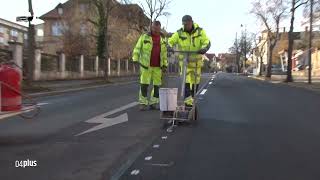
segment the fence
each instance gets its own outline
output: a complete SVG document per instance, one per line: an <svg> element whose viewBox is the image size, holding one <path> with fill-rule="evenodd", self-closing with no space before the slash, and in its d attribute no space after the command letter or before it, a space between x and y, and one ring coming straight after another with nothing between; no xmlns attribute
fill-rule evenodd
<svg viewBox="0 0 320 180"><path fill-rule="evenodd" d="M41 71L58 71L59 67L58 57L59 58L57 55L54 55L43 53L41 55Z"/></svg>
<svg viewBox="0 0 320 180"><path fill-rule="evenodd" d="M0 49L0 63L5 62L6 62L13 59L12 51L5 49Z"/></svg>
<svg viewBox="0 0 320 180"><path fill-rule="evenodd" d="M104 73L106 68L109 77L133 76L137 76L139 73L139 67L134 65L133 62L127 59L109 59L105 60L105 58L99 59L98 57L90 55L82 55L71 57L67 56L63 53L55 54L49 54L43 53L40 49L36 49L35 52L34 64L34 68L31 73L34 81L43 80L53 80L76 79L84 79L104 77ZM27 60L26 51L23 51L21 44L11 44L12 51L0 49L0 57L5 60L9 59L13 59L16 63L20 65L25 69L26 63L30 63ZM178 64L170 63L168 69L169 72L178 72ZM107 66L107 68L103 67Z"/></svg>

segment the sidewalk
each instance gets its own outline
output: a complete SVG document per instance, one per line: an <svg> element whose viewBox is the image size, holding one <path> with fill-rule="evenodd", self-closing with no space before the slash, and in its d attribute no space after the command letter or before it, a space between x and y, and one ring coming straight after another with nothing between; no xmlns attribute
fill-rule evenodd
<svg viewBox="0 0 320 180"><path fill-rule="evenodd" d="M256 76L248 76L248 77L259 80L269 82L275 84L281 84L291 86L291 87L302 88L312 91L320 93L320 77L313 77L312 80L312 84L307 84L308 80L306 77L294 78L294 82L287 83L285 82L284 81L286 77L287 76L279 75L275 75L270 78L272 79L261 76L262 77Z"/></svg>
<svg viewBox="0 0 320 180"><path fill-rule="evenodd" d="M89 88L93 88L103 86L115 84L120 83L134 82L138 81L138 76L124 76L122 77L111 77L110 76L109 81L106 81L102 78L93 79L79 80L68 80L46 81L42 81L34 82L32 83L32 87L29 87L23 86L22 90L24 94L26 94L30 96L41 96L53 94L57 93L61 93L71 91L76 91Z"/></svg>

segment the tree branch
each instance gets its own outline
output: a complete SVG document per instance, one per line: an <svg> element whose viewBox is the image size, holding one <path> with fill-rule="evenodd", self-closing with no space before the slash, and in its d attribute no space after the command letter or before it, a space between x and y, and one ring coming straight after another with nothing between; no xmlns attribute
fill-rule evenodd
<svg viewBox="0 0 320 180"><path fill-rule="evenodd" d="M292 11L295 11L297 9L301 6L306 4L310 1L308 0L306 1L301 3L294 8L290 10Z"/></svg>

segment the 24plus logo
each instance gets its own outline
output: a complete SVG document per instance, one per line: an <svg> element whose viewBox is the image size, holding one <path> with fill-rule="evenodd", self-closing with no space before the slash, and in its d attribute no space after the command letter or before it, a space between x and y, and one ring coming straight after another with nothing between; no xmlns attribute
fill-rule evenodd
<svg viewBox="0 0 320 180"><path fill-rule="evenodd" d="M25 168L26 167L35 167L37 166L37 162L36 160L32 160L26 159L28 160L19 160L21 161L17 160L15 162L15 166L16 168L21 167Z"/></svg>

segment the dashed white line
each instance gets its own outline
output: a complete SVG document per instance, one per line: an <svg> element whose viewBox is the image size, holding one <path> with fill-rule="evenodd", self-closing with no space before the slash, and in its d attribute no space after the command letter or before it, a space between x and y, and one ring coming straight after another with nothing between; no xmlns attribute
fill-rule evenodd
<svg viewBox="0 0 320 180"><path fill-rule="evenodd" d="M209 82L210 86L212 83L213 82Z"/></svg>
<svg viewBox="0 0 320 180"><path fill-rule="evenodd" d="M152 146L154 147L153 148L157 149L161 146L157 144Z"/></svg>
<svg viewBox="0 0 320 180"><path fill-rule="evenodd" d="M167 139L167 136L163 136L162 139L165 140Z"/></svg>
<svg viewBox="0 0 320 180"><path fill-rule="evenodd" d="M139 174L140 172L140 170L136 170L138 169L134 170L131 172L132 177L133 176L135 176Z"/></svg>
<svg viewBox="0 0 320 180"><path fill-rule="evenodd" d="M201 93L200 94L200 95L204 95L207 91L207 89L203 89Z"/></svg>
<svg viewBox="0 0 320 180"><path fill-rule="evenodd" d="M147 156L149 157L145 157L146 162L147 161L150 161L152 158L152 156Z"/></svg>
<svg viewBox="0 0 320 180"><path fill-rule="evenodd" d="M169 167L175 164L174 163L172 160L170 163L166 164L160 164L156 163L150 164L147 165L154 166L165 167Z"/></svg>

